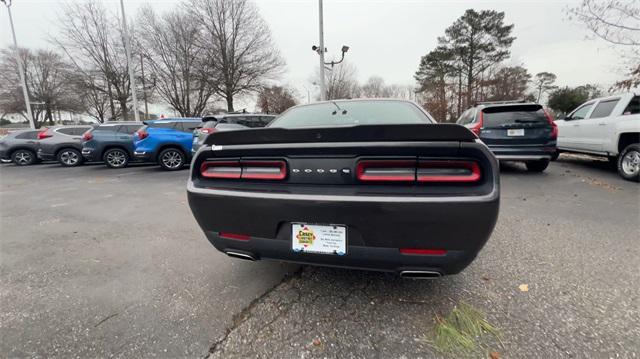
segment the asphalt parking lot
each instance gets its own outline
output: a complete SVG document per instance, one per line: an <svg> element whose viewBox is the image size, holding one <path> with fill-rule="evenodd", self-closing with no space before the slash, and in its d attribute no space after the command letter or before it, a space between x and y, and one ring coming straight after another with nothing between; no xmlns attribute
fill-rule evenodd
<svg viewBox="0 0 640 359"><path fill-rule="evenodd" d="M520 164L502 166L502 193L500 217L493 236L472 265L459 275L428 281L402 280L395 275L264 262L247 262L228 258L208 244L188 209L185 187L187 171L164 172L153 166L139 166L112 171L99 164L65 169L53 163L22 168L7 164L0 167L0 352L6 357L229 357L358 357L369 358L442 356L430 344L435 318L464 300L482 310L503 335L494 349L503 357L530 358L571 357L640 358L640 243L640 185L620 179L607 163L582 157L563 156L543 174L528 174Z"/></svg>

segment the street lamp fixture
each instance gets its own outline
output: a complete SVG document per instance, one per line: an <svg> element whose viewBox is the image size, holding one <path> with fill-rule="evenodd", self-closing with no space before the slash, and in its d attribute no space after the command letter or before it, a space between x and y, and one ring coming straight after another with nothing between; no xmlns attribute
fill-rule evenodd
<svg viewBox="0 0 640 359"><path fill-rule="evenodd" d="M341 49L341 59L338 61L336 61L324 62L325 65L330 65L332 69L335 65L339 64L344 61L345 54L350 48L349 46L345 45L343 45ZM313 45L312 48L313 51L318 53L319 55L321 52L319 46ZM326 54L327 50L325 47L324 51Z"/></svg>

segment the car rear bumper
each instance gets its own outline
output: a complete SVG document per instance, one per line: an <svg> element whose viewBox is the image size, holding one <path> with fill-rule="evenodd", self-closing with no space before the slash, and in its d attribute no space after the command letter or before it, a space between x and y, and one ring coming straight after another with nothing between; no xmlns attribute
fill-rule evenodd
<svg viewBox="0 0 640 359"><path fill-rule="evenodd" d="M526 161L550 159L557 149L555 145L535 146L502 146L488 145L489 148L494 154L498 160L507 161Z"/></svg>
<svg viewBox="0 0 640 359"><path fill-rule="evenodd" d="M196 219L210 242L219 250L226 253L238 253L254 259L269 259L319 265L394 272L413 271L437 272L443 275L458 273L473 261L490 236L497 219L499 208L499 190L497 186L488 195L467 197L404 197L309 195L285 193L264 193L196 188L190 180L188 187L189 204ZM296 222L323 224L338 224L347 226L347 253L343 256L302 253L292 251L291 224ZM445 250L446 254L432 255L401 254L400 248ZM247 240L239 240L220 237L219 232L245 234L251 237Z"/></svg>
<svg viewBox="0 0 640 359"><path fill-rule="evenodd" d="M94 149L90 148L83 148L81 152L85 160L90 162L92 161L96 161L98 157L97 155L96 157L96 152Z"/></svg>
<svg viewBox="0 0 640 359"><path fill-rule="evenodd" d="M151 162L155 161L156 156L153 152L141 151L134 151L133 153L133 157L136 161L145 162Z"/></svg>

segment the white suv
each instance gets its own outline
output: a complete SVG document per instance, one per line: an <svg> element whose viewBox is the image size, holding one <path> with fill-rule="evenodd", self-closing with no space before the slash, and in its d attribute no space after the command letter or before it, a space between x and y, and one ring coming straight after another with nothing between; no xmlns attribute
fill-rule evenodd
<svg viewBox="0 0 640 359"><path fill-rule="evenodd" d="M637 92L605 97L591 100L578 107L565 118L556 122L558 129L557 147L559 152L572 152L606 156L616 163L620 176L627 180L640 181L640 96Z"/></svg>

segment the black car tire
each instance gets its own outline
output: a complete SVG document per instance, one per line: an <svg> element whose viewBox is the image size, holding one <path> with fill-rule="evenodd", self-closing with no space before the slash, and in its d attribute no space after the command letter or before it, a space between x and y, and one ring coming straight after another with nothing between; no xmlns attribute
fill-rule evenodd
<svg viewBox="0 0 640 359"><path fill-rule="evenodd" d="M118 148L113 148L106 151L103 155L103 161L107 167L112 168L124 168L128 166L129 160L129 154L125 150Z"/></svg>
<svg viewBox="0 0 640 359"><path fill-rule="evenodd" d="M16 165L21 166L25 166L34 164L37 161L36 154L32 151L24 149L19 149L12 153L11 158L12 162Z"/></svg>
<svg viewBox="0 0 640 359"><path fill-rule="evenodd" d="M617 162L617 169L619 174L623 179L631 181L640 182L640 144L636 144L629 145L619 154Z"/></svg>
<svg viewBox="0 0 640 359"><path fill-rule="evenodd" d="M548 166L550 161L547 159L543 159L545 160L527 161L525 163L526 167L528 171L533 172L543 172Z"/></svg>
<svg viewBox="0 0 640 359"><path fill-rule="evenodd" d="M171 147L173 148L167 148L161 151L158 156L157 160L160 166L165 170L170 171L174 171L182 169L186 163L186 156L183 151L179 149Z"/></svg>
<svg viewBox="0 0 640 359"><path fill-rule="evenodd" d="M69 167L73 167L81 165L84 161L80 151L73 148L64 148L58 152L56 157L58 161L62 166Z"/></svg>

